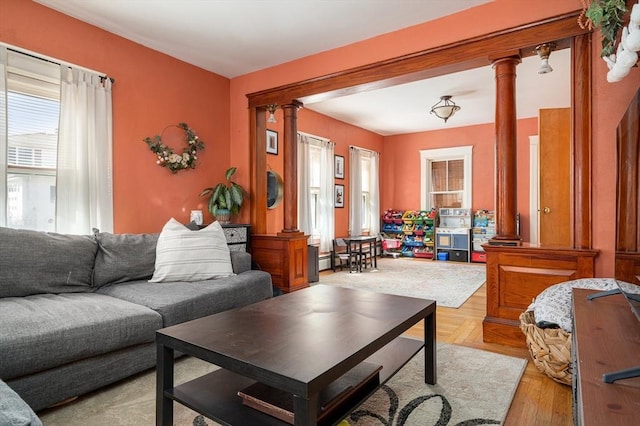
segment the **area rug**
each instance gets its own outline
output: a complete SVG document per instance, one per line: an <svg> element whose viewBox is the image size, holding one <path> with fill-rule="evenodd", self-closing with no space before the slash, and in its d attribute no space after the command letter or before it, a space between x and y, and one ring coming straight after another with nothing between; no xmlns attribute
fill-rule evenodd
<svg viewBox="0 0 640 426"><path fill-rule="evenodd" d="M351 426L380 425L392 426L413 425L470 425L499 424L504 421L527 361L522 359L439 342L437 348L438 384L432 386L424 384L424 355L422 351L405 365L397 374L360 406L356 408L346 420ZM39 414L45 426L138 426L155 424L155 371L149 371L99 391L86 395L71 403ZM176 383L180 383L202 375L217 368L205 362L194 358L183 358L176 362ZM179 404L174 403L174 425L187 426L210 426L219 424Z"/></svg>
<svg viewBox="0 0 640 426"><path fill-rule="evenodd" d="M325 275L321 275L318 284L329 284L344 287L363 289L392 294L436 300L438 306L458 308L486 281L486 264L436 261L420 259L400 258L379 258L377 268L368 268L358 273L351 273L347 270Z"/></svg>

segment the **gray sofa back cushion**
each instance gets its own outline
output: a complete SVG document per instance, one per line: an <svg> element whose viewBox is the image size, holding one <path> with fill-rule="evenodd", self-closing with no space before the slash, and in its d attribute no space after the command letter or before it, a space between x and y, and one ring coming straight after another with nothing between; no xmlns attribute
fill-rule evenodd
<svg viewBox="0 0 640 426"><path fill-rule="evenodd" d="M92 273L97 249L97 244L92 236L66 235L28 230L19 230L0 227L0 297L17 297L43 293L62 293L90 291Z"/></svg>
<svg viewBox="0 0 640 426"><path fill-rule="evenodd" d="M154 273L157 243L159 234L124 234L96 233L95 237L99 247L96 255L93 282L93 287L100 287L107 284L150 279Z"/></svg>

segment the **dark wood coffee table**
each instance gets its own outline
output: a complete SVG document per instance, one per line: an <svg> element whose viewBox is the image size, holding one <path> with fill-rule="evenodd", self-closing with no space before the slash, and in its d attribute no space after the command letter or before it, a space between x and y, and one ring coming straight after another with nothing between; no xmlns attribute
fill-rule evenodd
<svg viewBox="0 0 640 426"><path fill-rule="evenodd" d="M425 346L425 383L436 384L436 360L435 345L436 301L321 285L312 287L246 306L159 330L156 334L157 350L157 425L172 425L174 400L222 424L235 425L286 425L282 421L243 405L236 393L257 381L294 394L295 425L317 425L318 393L329 384L365 360L384 365L380 375L380 384L384 383L421 349ZM215 371L174 388L174 350L196 357L221 367ZM424 320L424 341L401 337L402 333L421 320ZM333 416L331 422L338 421L373 393L375 387Z"/></svg>

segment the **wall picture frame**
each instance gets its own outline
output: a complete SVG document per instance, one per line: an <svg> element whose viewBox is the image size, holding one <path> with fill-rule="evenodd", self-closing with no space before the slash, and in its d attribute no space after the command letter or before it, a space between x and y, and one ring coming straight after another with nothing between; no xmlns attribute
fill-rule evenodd
<svg viewBox="0 0 640 426"><path fill-rule="evenodd" d="M343 156L338 155L334 155L334 177L338 179L344 179L345 164L345 160Z"/></svg>
<svg viewBox="0 0 640 426"><path fill-rule="evenodd" d="M274 130L267 129L266 132L266 152L269 154L278 155L278 132Z"/></svg>
<svg viewBox="0 0 640 426"><path fill-rule="evenodd" d="M335 204L334 204L336 208L343 208L344 206L344 199L345 195L344 190L344 185L340 184L336 184L335 187Z"/></svg>

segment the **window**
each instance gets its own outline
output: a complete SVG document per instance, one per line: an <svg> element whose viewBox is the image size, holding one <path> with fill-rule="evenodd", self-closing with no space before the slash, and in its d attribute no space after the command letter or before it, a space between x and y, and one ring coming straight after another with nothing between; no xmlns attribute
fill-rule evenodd
<svg viewBox="0 0 640 426"><path fill-rule="evenodd" d="M369 150L351 146L349 153L349 174L350 178L349 187L349 229L350 235L377 235L379 231L379 182L378 178L379 168L379 153Z"/></svg>
<svg viewBox="0 0 640 426"><path fill-rule="evenodd" d="M72 234L88 234L93 227L109 233L113 231L112 136L111 80L96 72L19 52L0 43L0 226L5 226Z"/></svg>
<svg viewBox="0 0 640 426"><path fill-rule="evenodd" d="M55 232L57 143L60 108L60 99L59 66L9 50L7 57L6 104L7 119L6 184L7 197L6 214L6 225L13 228L21 228Z"/></svg>
<svg viewBox="0 0 640 426"><path fill-rule="evenodd" d="M459 208L471 208L472 180L472 146L464 146L466 147L449 148L420 151L421 159L421 204L423 209L428 210L432 208L450 207Z"/></svg>
<svg viewBox="0 0 640 426"><path fill-rule="evenodd" d="M333 185L334 167L334 154L333 143L325 138L298 132L298 224L301 231L310 236L308 241L313 244L318 244L322 254L330 251L334 234L334 222L333 205L334 189Z"/></svg>

